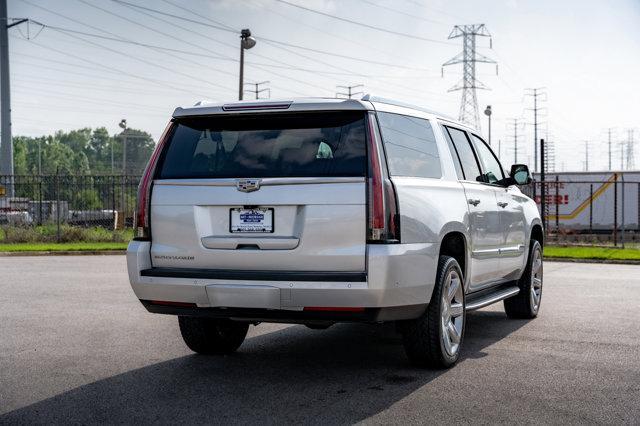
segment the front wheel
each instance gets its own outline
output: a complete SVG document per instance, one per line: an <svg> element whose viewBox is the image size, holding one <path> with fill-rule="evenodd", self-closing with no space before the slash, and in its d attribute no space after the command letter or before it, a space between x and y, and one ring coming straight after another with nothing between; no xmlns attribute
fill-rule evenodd
<svg viewBox="0 0 640 426"><path fill-rule="evenodd" d="M431 300L425 312L419 318L399 324L406 353L412 363L421 367L446 368L453 366L458 360L463 339L465 320L465 300L463 275L460 266L454 258L447 256L440 256L435 285Z"/></svg>
<svg viewBox="0 0 640 426"><path fill-rule="evenodd" d="M510 318L525 319L534 319L538 314L542 296L543 274L543 262L542 247L538 241L532 240L530 246L529 258L524 272L518 283L520 291L516 296L504 300L504 306L506 314Z"/></svg>
<svg viewBox="0 0 640 426"><path fill-rule="evenodd" d="M195 317L179 316L179 327L185 344L193 351L200 354L209 355L218 355L229 354L235 352L243 342L246 336L248 329L248 323L239 322L223 319L201 318Z"/></svg>

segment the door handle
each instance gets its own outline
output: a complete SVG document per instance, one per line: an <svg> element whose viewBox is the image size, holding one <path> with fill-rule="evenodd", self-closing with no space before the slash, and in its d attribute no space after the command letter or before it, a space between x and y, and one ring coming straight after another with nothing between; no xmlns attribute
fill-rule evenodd
<svg viewBox="0 0 640 426"><path fill-rule="evenodd" d="M506 202L499 202L497 203L499 207L504 208L509 204Z"/></svg>
<svg viewBox="0 0 640 426"><path fill-rule="evenodd" d="M468 203L474 206L476 206L480 203L480 199L468 199Z"/></svg>

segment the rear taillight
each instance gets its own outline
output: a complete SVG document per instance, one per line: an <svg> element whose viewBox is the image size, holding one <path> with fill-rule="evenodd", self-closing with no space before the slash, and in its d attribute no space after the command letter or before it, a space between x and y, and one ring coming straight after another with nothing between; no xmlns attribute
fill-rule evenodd
<svg viewBox="0 0 640 426"><path fill-rule="evenodd" d="M374 114L368 114L368 158L369 162L367 191L368 201L368 219L367 242L372 243L400 243L400 227L395 190L392 183L388 177L376 118Z"/></svg>
<svg viewBox="0 0 640 426"><path fill-rule="evenodd" d="M158 142L154 150L146 167L138 187L137 204L134 226L136 230L135 240L149 241L151 236L150 231L150 203L152 184L159 158L163 150L166 143L173 131L175 123L171 122L166 128Z"/></svg>

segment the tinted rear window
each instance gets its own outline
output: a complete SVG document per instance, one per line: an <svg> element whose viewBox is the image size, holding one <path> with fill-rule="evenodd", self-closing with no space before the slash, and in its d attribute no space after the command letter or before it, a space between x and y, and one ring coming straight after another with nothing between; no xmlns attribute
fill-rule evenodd
<svg viewBox="0 0 640 426"><path fill-rule="evenodd" d="M415 177L438 178L442 177L439 155L434 134L430 122L425 119L390 113L379 112L377 115L386 151L389 173L393 176L406 176Z"/></svg>
<svg viewBox="0 0 640 426"><path fill-rule="evenodd" d="M248 177L302 177L365 176L366 160L364 112L325 112L319 113L244 115L230 117L226 116L192 117L180 119L164 153L158 178L225 178Z"/></svg>

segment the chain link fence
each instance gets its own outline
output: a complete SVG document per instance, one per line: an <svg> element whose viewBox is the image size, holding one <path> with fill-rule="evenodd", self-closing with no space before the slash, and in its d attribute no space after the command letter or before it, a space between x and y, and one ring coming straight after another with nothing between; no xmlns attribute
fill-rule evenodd
<svg viewBox="0 0 640 426"><path fill-rule="evenodd" d="M565 173L547 175L544 182L538 180L523 189L526 194L535 199L545 223L546 240L549 244L568 245L581 245L627 247L638 247L640 243L640 173L628 173L595 173L591 174Z"/></svg>
<svg viewBox="0 0 640 426"><path fill-rule="evenodd" d="M0 236L0 241L10 242L10 236L20 235L27 239L37 238L24 230L36 229L39 235L45 236L51 240L60 241L66 238L62 235L74 229L100 229L106 231L119 231L132 229L136 204L137 188L141 176L109 175L92 176L88 175L73 176L69 175L16 175L12 176L0 176L0 229L4 232ZM82 233L76 232L80 239Z"/></svg>

